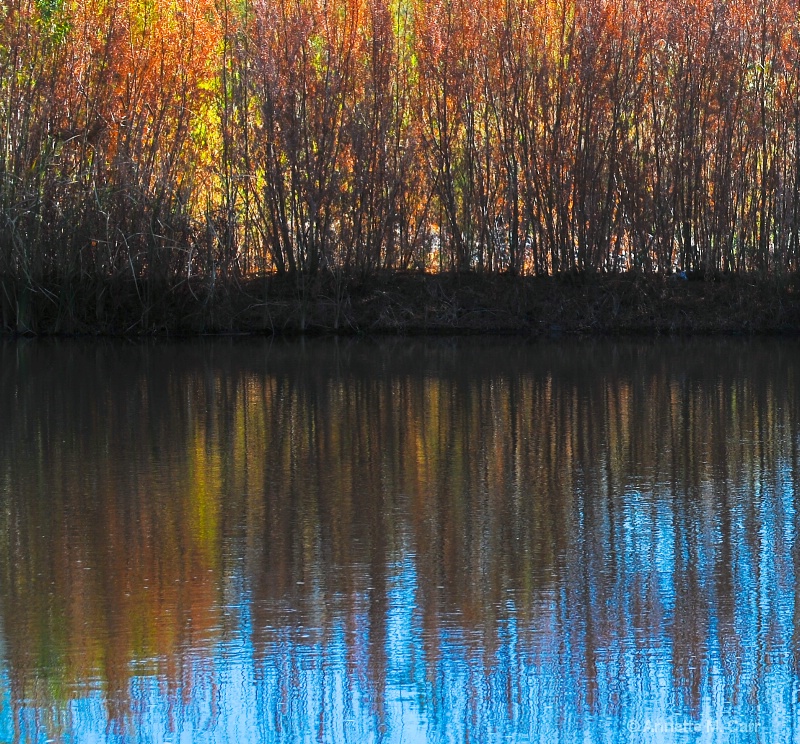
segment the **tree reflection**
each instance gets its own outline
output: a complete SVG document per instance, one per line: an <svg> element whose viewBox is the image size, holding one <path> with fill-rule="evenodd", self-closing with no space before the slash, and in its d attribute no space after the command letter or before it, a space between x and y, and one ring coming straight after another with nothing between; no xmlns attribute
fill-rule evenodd
<svg viewBox="0 0 800 744"><path fill-rule="evenodd" d="M271 344L253 341L149 345L16 343L0 347L0 517L2 610L12 725L21 739L92 729L109 736L142 738L203 727L211 738L279 740L398 740L400 729L424 731L428 741L591 735L599 739L636 740L633 723L671 716L695 722L737 717L769 728L793 712L781 690L797 673L798 514L795 504L800 426L797 347L787 341L527 344L489 341Z"/></svg>

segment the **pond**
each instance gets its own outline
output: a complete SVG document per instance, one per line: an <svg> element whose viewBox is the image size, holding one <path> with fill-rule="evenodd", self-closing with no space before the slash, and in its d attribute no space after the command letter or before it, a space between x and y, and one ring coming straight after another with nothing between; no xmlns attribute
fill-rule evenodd
<svg viewBox="0 0 800 744"><path fill-rule="evenodd" d="M0 741L133 742L763 742L800 740L800 340L703 339L526 342L519 339L273 341L260 339L141 342L24 340L0 343Z"/></svg>

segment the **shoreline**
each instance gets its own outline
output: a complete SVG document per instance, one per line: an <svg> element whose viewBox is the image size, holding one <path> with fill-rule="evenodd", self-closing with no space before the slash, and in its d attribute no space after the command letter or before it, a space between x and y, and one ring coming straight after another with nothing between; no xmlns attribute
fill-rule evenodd
<svg viewBox="0 0 800 744"><path fill-rule="evenodd" d="M17 286L7 277L0 277L0 335L5 336L107 336L116 337L228 335L232 334L289 336L302 335L508 335L532 337L642 335L800 335L800 275L778 278L752 275L676 276L633 274L518 277L503 274L387 272L364 276L323 273L313 276L274 275L265 278L217 280L213 287L205 277L161 287L130 280L86 281L66 287L41 285L35 290Z"/></svg>

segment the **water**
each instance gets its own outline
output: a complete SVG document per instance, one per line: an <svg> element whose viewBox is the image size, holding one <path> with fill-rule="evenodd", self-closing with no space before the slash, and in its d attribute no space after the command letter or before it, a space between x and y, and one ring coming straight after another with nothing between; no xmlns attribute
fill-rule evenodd
<svg viewBox="0 0 800 744"><path fill-rule="evenodd" d="M0 344L0 741L127 742L800 742L800 509L800 341L704 340L530 343L517 340L336 342L213 341L142 344L26 341Z"/></svg>

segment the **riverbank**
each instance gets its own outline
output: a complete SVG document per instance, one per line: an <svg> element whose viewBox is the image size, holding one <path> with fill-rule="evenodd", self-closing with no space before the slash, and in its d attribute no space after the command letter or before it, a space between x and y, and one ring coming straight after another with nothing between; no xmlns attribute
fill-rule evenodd
<svg viewBox="0 0 800 744"><path fill-rule="evenodd" d="M467 334L471 333L541 335L800 333L800 276L780 280L749 275L704 277L648 276L636 274L591 276L523 277L469 273L459 274L386 273L364 277L321 274L313 278L282 276L244 280L182 282L170 287L123 280L53 287L19 288L10 280L0 278L3 334L191 335L213 333L306 334Z"/></svg>

